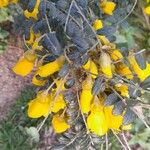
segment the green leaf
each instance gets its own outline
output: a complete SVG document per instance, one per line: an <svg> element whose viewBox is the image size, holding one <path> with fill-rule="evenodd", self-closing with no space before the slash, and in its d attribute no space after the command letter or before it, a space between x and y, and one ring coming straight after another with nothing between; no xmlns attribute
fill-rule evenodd
<svg viewBox="0 0 150 150"><path fill-rule="evenodd" d="M11 15L9 13L9 9L7 8L3 8L1 9L0 10L0 23L4 22L5 21L12 21L13 20Z"/></svg>

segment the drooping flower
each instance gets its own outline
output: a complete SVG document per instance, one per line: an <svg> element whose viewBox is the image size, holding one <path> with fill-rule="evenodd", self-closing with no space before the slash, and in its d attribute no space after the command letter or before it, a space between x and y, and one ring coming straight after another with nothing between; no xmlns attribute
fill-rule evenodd
<svg viewBox="0 0 150 150"><path fill-rule="evenodd" d="M51 95L44 92L39 92L37 95L37 97L29 102L28 105L29 105L28 109L28 113L27 111L29 117L34 118L38 118L43 116L46 117L49 113L50 106L51 102Z"/></svg>
<svg viewBox="0 0 150 150"><path fill-rule="evenodd" d="M87 77L86 79L82 84L82 89L81 93L80 98L81 111L84 113L88 113L90 110L91 102L93 98L92 91L91 93L92 87L92 81L91 77Z"/></svg>
<svg viewBox="0 0 150 150"><path fill-rule="evenodd" d="M116 64L115 67L115 71L120 75L127 78L128 79L133 79L133 75L131 71L128 66L121 62L120 62Z"/></svg>
<svg viewBox="0 0 150 150"><path fill-rule="evenodd" d="M65 108L66 104L62 94L59 94L57 98L56 97L56 101L54 98L54 94L52 94L53 96L52 95L53 101L55 100L54 104L51 111L55 113L56 113L60 110ZM53 103L53 102L52 101L52 103Z"/></svg>
<svg viewBox="0 0 150 150"><path fill-rule="evenodd" d="M150 74L150 64L146 63L146 68L143 70L142 70L136 61L134 56L129 56L129 60L130 64L133 69L133 70L137 76L141 81L144 81Z"/></svg>
<svg viewBox="0 0 150 150"><path fill-rule="evenodd" d="M105 37L107 36L101 35L97 35L99 40L100 40L103 45L107 45L111 42Z"/></svg>
<svg viewBox="0 0 150 150"><path fill-rule="evenodd" d="M25 76L29 74L32 70L33 69L36 58L37 57L36 54L29 51L27 51L22 58L19 59L19 60L12 69L15 73L19 75L24 77Z"/></svg>
<svg viewBox="0 0 150 150"><path fill-rule="evenodd" d="M55 94L54 92L50 94L49 95L46 91L42 91L37 94L37 97L29 102L28 112L28 116L32 118L38 118L44 116L44 117L48 115L49 113L53 112L55 113L62 109L66 106L66 103L65 102L62 94L59 94L55 99Z"/></svg>
<svg viewBox="0 0 150 150"><path fill-rule="evenodd" d="M119 93L120 91L120 94L124 97L129 97L129 95L128 86L124 84L117 84L116 83L115 88Z"/></svg>
<svg viewBox="0 0 150 150"><path fill-rule="evenodd" d="M58 71L59 69L60 71L60 69L63 64L64 59L65 58L61 57L57 59L56 60L45 65L39 67L39 71L38 69L37 74L38 74L42 77L46 77Z"/></svg>
<svg viewBox="0 0 150 150"><path fill-rule="evenodd" d="M112 110L113 110L113 106L107 106L109 107L104 107L105 116L108 124L108 128L110 129L117 130L119 131L122 124L123 117L120 115L113 115Z"/></svg>
<svg viewBox="0 0 150 150"><path fill-rule="evenodd" d="M96 19L93 24L93 28L96 30L98 30L104 27L103 26L102 20L98 19Z"/></svg>
<svg viewBox="0 0 150 150"><path fill-rule="evenodd" d="M100 58L100 62L101 70L106 77L111 78L112 78L113 75L112 74L111 60L109 55L107 53L103 52L102 51Z"/></svg>
<svg viewBox="0 0 150 150"><path fill-rule="evenodd" d="M115 10L116 4L113 2L105 1L101 3L100 4L101 9L102 7L103 12L109 15L112 15L114 10Z"/></svg>
<svg viewBox="0 0 150 150"><path fill-rule="evenodd" d="M111 54L111 59L115 61L117 61L123 58L123 56L119 50L114 50Z"/></svg>
<svg viewBox="0 0 150 150"><path fill-rule="evenodd" d="M92 60L88 60L87 63L85 65L83 65L83 67L86 70L90 71L93 75L92 75L92 78L96 78L96 76L95 75L98 75L98 70L96 64ZM96 74L94 75L94 74Z"/></svg>
<svg viewBox="0 0 150 150"><path fill-rule="evenodd" d="M69 130L70 126L67 122L67 119L65 117L58 114L56 114L55 116L54 114L52 121L52 125L54 129L55 133L60 133L65 132L68 128Z"/></svg>
<svg viewBox="0 0 150 150"><path fill-rule="evenodd" d="M145 8L144 10L145 14L150 15L150 5L146 7Z"/></svg>
<svg viewBox="0 0 150 150"><path fill-rule="evenodd" d="M99 103L100 104L96 103L92 105L91 108L91 112L87 119L87 123L88 127L90 130L91 131L95 134L101 136L105 135L106 134L108 130L108 126L106 118L103 110L103 106Z"/></svg>

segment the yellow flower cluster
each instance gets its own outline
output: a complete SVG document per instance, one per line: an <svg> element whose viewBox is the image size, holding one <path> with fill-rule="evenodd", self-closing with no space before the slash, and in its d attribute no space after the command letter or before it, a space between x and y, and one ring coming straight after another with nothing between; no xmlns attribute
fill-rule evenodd
<svg viewBox="0 0 150 150"><path fill-rule="evenodd" d="M54 55L54 59L46 61L44 59L48 56L53 56L53 54L49 51L44 49L42 45L40 45L40 41L43 37L40 32L35 34L33 30L33 26L31 26L29 36L25 41L29 48L19 60L13 68L14 72L19 75L24 76L28 75L33 69L35 67L36 69L31 82L37 86L42 86L42 90L39 90L36 97L28 103L28 116L32 118L48 117L49 113L52 117L52 125L56 133L60 133L64 132L70 128L72 124L69 124L69 117L66 111L68 109L68 105L64 97L64 93L67 91L77 93L75 92L80 92L79 99L77 99L80 110L85 117L88 129L95 134L101 136L105 135L109 130L121 131L122 130L127 130L131 128L131 125L125 126L123 124L123 116L125 113L125 111L118 115L113 114L114 105L108 106L104 105L109 94L112 93L112 88L122 97L126 99L130 98L129 86L124 80L118 81L113 84L109 83L115 80L114 76L118 75L122 79L128 80L129 81L135 78L137 78L142 82L146 80L150 75L150 64L145 61L145 67L136 56L140 54L138 54L131 52L125 56L123 52L114 44L110 42L106 35L96 35L99 45L95 46L95 51L89 51L87 52L89 59L83 63L80 67L76 67L73 61L69 59L68 53L75 49L68 49L67 53L62 53L58 55ZM111 1L103 0L99 5L104 14L112 15L115 9L116 5L115 3ZM34 19L34 21L38 19L38 9L40 4L40 0L36 0L36 3L32 12L28 10L24 10L24 16L28 19ZM105 83L101 90L94 95L93 89L94 83L99 76L102 80L101 84ZM105 29L105 23L101 20L97 18L93 23L93 28L95 31ZM75 83L74 87L69 90L65 87L66 80L72 78L73 78ZM65 70L61 70L65 64L67 64L70 68ZM59 73L61 71L67 75L63 78ZM58 45L54 38L53 42L54 41ZM50 80L54 81L51 84ZM57 49L57 45L55 49Z"/></svg>
<svg viewBox="0 0 150 150"><path fill-rule="evenodd" d="M134 75L135 74L141 81L141 82L145 80L149 75L150 77L150 65L147 61L146 63L146 67L145 69L141 68L139 64L138 63L135 58L136 54L134 54L131 52L128 56L128 60L130 64L130 67L123 62L124 55L123 57L123 55L119 49L116 49L116 45L109 42L109 40L104 36L99 36L98 34L98 37L101 42L104 46L109 48L107 53L104 51L101 52L99 63L100 69L97 69L97 70L105 75L105 77L110 78L114 77L113 76L113 73L116 73L128 79L133 79ZM93 28L96 30L102 29L103 27L103 26L99 24L103 24L101 20L96 19L93 24Z"/></svg>
<svg viewBox="0 0 150 150"><path fill-rule="evenodd" d="M115 116L115 115L112 114L113 106L110 106L106 107L102 104L101 100L99 100L96 96L93 103L91 106L91 111L88 117L87 118L87 123L88 127L91 131L97 135L101 136L105 135L108 131L109 129L117 131L119 131L123 129L122 127L125 127L122 124L123 117L120 115ZM127 130L130 129L130 125L128 129L127 127Z"/></svg>
<svg viewBox="0 0 150 150"><path fill-rule="evenodd" d="M65 111L61 114L60 113L65 109L66 105L65 101L63 97L63 94L61 93L59 93L59 95L56 94L56 92L60 86L61 81L56 81L56 84L57 88L52 90L51 94L50 92L49 94L48 91L39 91L35 99L31 100L28 104L28 112L27 112L29 117L33 118L37 118L42 117L42 116L47 117L49 114L54 113L52 120L52 124L56 133L60 133L66 131L70 126L67 122L67 118L64 113ZM63 91L64 87L62 85L60 92L61 92Z"/></svg>
<svg viewBox="0 0 150 150"><path fill-rule="evenodd" d="M103 103L104 103L106 97L106 93L102 93L99 95L99 99L97 96L93 96L92 93L91 88L92 90L92 82L89 75L89 77L83 82L82 89L83 89L81 93L80 98L81 111L86 114L89 114L87 118L87 122L88 126L89 129L96 134L101 136L105 134L106 134L109 129L119 131L124 127L122 124L123 116L121 115L117 115L117 116L112 114L113 106L111 106L105 107ZM116 90L120 91L122 96L128 96L128 87L125 85L116 85Z"/></svg>

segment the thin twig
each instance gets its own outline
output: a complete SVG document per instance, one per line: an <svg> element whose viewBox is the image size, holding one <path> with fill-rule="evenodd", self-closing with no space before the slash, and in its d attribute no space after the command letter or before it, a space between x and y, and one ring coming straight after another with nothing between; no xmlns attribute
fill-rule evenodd
<svg viewBox="0 0 150 150"><path fill-rule="evenodd" d="M66 80L66 79L68 75L69 74L67 74L62 81L58 88L57 92L55 94L53 101L50 106L49 109L48 114L44 119L38 129L38 133L43 126L45 122L48 118L49 114L50 114L53 107L56 101L58 96L59 96L60 92L60 90L62 86Z"/></svg>
<svg viewBox="0 0 150 150"><path fill-rule="evenodd" d="M122 131L122 136L126 145L127 146L129 150L131 150L131 149L125 136L123 132Z"/></svg>
<svg viewBox="0 0 150 150"><path fill-rule="evenodd" d="M69 19L69 18L71 11L74 1L75 0L72 0L71 4L70 5L68 13L65 24L64 28L64 32L66 32L67 26Z"/></svg>
<svg viewBox="0 0 150 150"><path fill-rule="evenodd" d="M66 52L67 48L65 48L64 51L64 55L69 64L72 64L72 62L68 57Z"/></svg>
<svg viewBox="0 0 150 150"><path fill-rule="evenodd" d="M127 84L128 85L128 82L131 87L132 87L144 92L149 93L150 93L150 91L142 88L137 85L133 82L127 79L122 77L122 76L119 75L114 73L115 76L123 80L123 81L127 82L127 83L124 84Z"/></svg>
<svg viewBox="0 0 150 150"><path fill-rule="evenodd" d="M128 18L132 13L135 8L136 4L137 4L138 0L135 0L134 4L131 10L122 20L117 23L117 26Z"/></svg>
<svg viewBox="0 0 150 150"><path fill-rule="evenodd" d="M105 136L106 146L106 150L110 149L109 148L108 138L108 134L107 132Z"/></svg>
<svg viewBox="0 0 150 150"><path fill-rule="evenodd" d="M134 109L132 109L133 111L144 124L150 131L150 126L149 126L141 115Z"/></svg>
<svg viewBox="0 0 150 150"><path fill-rule="evenodd" d="M142 8L142 12L147 25L147 26L150 31L150 23L149 20L150 22L149 16L146 15L144 11L144 8L142 6L141 10Z"/></svg>
<svg viewBox="0 0 150 150"><path fill-rule="evenodd" d="M126 101L116 90L112 87L110 87L113 91L122 101L125 105L127 105L126 102Z"/></svg>
<svg viewBox="0 0 150 150"><path fill-rule="evenodd" d="M47 15L45 13L45 17L48 28L48 29L51 34L51 29L48 19Z"/></svg>
<svg viewBox="0 0 150 150"><path fill-rule="evenodd" d="M146 49L143 49L135 53L132 53L131 56L133 56L137 55L146 51ZM127 58L122 57L124 58L122 58L118 60L113 62L113 64L116 64L123 61L123 60ZM116 55L115 55L116 57L118 56Z"/></svg>
<svg viewBox="0 0 150 150"><path fill-rule="evenodd" d="M90 24L80 9L77 4L75 0L74 3L80 14L86 22L91 29L95 36L99 44L99 45L101 49L102 45L99 39L98 38L96 33L94 29Z"/></svg>
<svg viewBox="0 0 150 150"><path fill-rule="evenodd" d="M51 89L58 79L55 79L52 83L48 88L46 91L47 95L50 89Z"/></svg>
<svg viewBox="0 0 150 150"><path fill-rule="evenodd" d="M30 50L29 46L26 44L25 35L23 35L23 39L24 43L28 50Z"/></svg>
<svg viewBox="0 0 150 150"><path fill-rule="evenodd" d="M113 133L120 143L125 150L127 150L126 146L125 146L117 134L112 130Z"/></svg>

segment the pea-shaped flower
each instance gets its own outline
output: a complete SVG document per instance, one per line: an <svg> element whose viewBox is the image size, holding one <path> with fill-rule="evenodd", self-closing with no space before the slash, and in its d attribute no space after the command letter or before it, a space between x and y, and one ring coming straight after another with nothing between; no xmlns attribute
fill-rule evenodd
<svg viewBox="0 0 150 150"><path fill-rule="evenodd" d="M97 77L94 75L98 75L98 70L96 65L92 60L88 60L86 64L84 65L83 66L84 69L89 71L93 74L92 77L92 78L96 78Z"/></svg>
<svg viewBox="0 0 150 150"><path fill-rule="evenodd" d="M112 78L113 75L112 74L111 60L109 55L107 53L103 52L102 51L100 58L100 62L101 70L106 77L111 78Z"/></svg>
<svg viewBox="0 0 150 150"><path fill-rule="evenodd" d="M123 117L120 115L113 115L112 110L113 110L113 106L107 106L109 107L104 107L104 111L106 119L108 124L108 128L111 129L119 131L122 124Z"/></svg>
<svg viewBox="0 0 150 150"><path fill-rule="evenodd" d="M105 1L101 3L100 2L100 6L105 14L112 15L114 10L116 6L117 5L113 2Z"/></svg>
<svg viewBox="0 0 150 150"><path fill-rule="evenodd" d="M54 114L52 121L52 125L54 129L55 133L60 133L65 132L68 128L69 130L70 126L67 122L67 120L64 116L63 114L62 116L57 114L55 116Z"/></svg>
<svg viewBox="0 0 150 150"><path fill-rule="evenodd" d="M43 116L45 117L49 114L51 101L51 95L44 92L39 92L37 95L37 97L29 102L28 105L29 105L28 110L27 112L29 117L34 118L38 118Z"/></svg>
<svg viewBox="0 0 150 150"><path fill-rule="evenodd" d="M103 108L101 105L102 104L94 104L92 107L91 112L87 119L87 123L88 127L90 130L91 131L95 134L101 136L105 135L106 134L108 130L108 126L106 118L104 113Z"/></svg>
<svg viewBox="0 0 150 150"><path fill-rule="evenodd" d="M96 30L98 30L102 28L103 28L103 24L101 20L100 19L96 19L93 24L93 28Z"/></svg>
<svg viewBox="0 0 150 150"><path fill-rule="evenodd" d="M84 113L88 113L90 110L91 102L93 98L92 91L91 92L92 88L92 81L91 77L87 77L85 81L84 81L82 85L82 89L80 97L81 111Z"/></svg>
<svg viewBox="0 0 150 150"><path fill-rule="evenodd" d="M42 66L40 66L38 72L37 70L37 74L38 74L42 77L46 77L53 74L54 73L60 70L61 66L63 65L63 61L64 61L63 57L61 57L59 58L54 61Z"/></svg>
<svg viewBox="0 0 150 150"><path fill-rule="evenodd" d="M32 53L32 51L27 51L22 58L19 59L19 60L15 65L12 70L17 74L24 77L25 76L29 74L32 70L33 69L36 58L37 57L35 53Z"/></svg>

